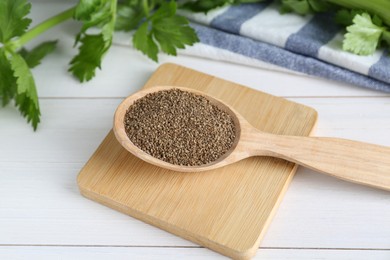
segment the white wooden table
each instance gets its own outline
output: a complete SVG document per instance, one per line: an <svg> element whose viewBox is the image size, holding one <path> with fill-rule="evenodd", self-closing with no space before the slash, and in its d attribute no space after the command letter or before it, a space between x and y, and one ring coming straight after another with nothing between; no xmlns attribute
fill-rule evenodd
<svg viewBox="0 0 390 260"><path fill-rule="evenodd" d="M78 172L111 128L113 114L116 107L125 96L139 89L159 65L132 49L121 46L113 46L103 63L103 68L91 82L81 85L66 72L68 63L75 51L71 49L74 35L78 28L75 22L67 22L55 30L43 35L45 39L61 39L55 53L45 59L42 65L34 70L40 98L42 121L36 133L11 105L0 109L0 259L224 259L221 255L86 199L79 194L76 182ZM390 193L348 183L300 167L258 251L256 259L390 259ZM161 56L160 63L173 62L313 107L320 113L316 135L347 138L390 146L390 95L334 82L185 56L175 57ZM71 5L72 1L35 0L32 17L37 22Z"/></svg>

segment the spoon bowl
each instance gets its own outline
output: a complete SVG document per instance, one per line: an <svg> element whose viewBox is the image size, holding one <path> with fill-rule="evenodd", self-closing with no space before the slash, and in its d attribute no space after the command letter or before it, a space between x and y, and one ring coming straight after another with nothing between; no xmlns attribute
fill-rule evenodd
<svg viewBox="0 0 390 260"><path fill-rule="evenodd" d="M114 133L117 139L123 147L137 157L147 162L170 170L184 172L195 172L211 170L217 168L222 167L248 157L249 156L242 156L238 157L238 149L236 149L242 142L241 138L242 126L246 123L245 119L232 108L232 107L213 97L209 96L202 92L187 88L182 87L160 86L159 86L148 89L139 91L128 97L119 105L115 113L114 120ZM230 149L215 161L199 166L188 166L172 164L156 158L145 152L131 142L125 130L124 119L128 108L137 100L144 97L149 94L172 89L178 89L205 97L213 104L230 115L233 120L235 127L235 139Z"/></svg>
<svg viewBox="0 0 390 260"><path fill-rule="evenodd" d="M262 132L255 128L242 116L230 106L218 99L199 91L187 88L172 86L158 86L137 92L124 100L118 107L115 113L113 130L117 139L124 148L137 157L147 162L166 169L182 172L196 172L212 170L231 164L252 156L270 156L284 159L323 173L349 181L382 189L390 190L390 148L382 146L337 138L290 136L278 135ZM235 139L230 149L215 161L198 166L187 166L172 164L156 158L145 152L132 143L126 133L124 119L128 108L137 100L151 93L173 89L177 89L205 97L213 104L230 115L235 125Z"/></svg>

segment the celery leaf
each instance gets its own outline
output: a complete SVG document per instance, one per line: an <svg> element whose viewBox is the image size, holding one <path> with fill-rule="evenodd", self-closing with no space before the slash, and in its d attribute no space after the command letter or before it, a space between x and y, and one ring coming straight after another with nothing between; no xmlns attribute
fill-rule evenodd
<svg viewBox="0 0 390 260"><path fill-rule="evenodd" d="M13 99L15 95L16 85L16 79L13 74L13 70L4 50L0 48L0 79L1 77L0 84L0 94L1 102L2 106L5 106Z"/></svg>
<svg viewBox="0 0 390 260"><path fill-rule="evenodd" d="M27 121L31 123L35 131L37 128L37 126L40 121L40 111L38 102L38 98L35 83L33 77L26 61L19 54L13 53L10 58L11 67L14 73L13 74L16 79L16 98L15 96L16 105L19 109L22 115L27 118Z"/></svg>
<svg viewBox="0 0 390 260"><path fill-rule="evenodd" d="M180 7L180 8L187 9L193 12L202 12L206 13L211 10L225 5L227 4L231 4L234 2L230 0L197 0L195 1L187 1L183 3Z"/></svg>
<svg viewBox="0 0 390 260"><path fill-rule="evenodd" d="M26 50L28 49L22 48L19 52L19 53L24 59L30 68L33 68L37 66L41 63L41 61L45 56L54 51L55 47L56 47L57 41L48 41L40 44L31 50Z"/></svg>
<svg viewBox="0 0 390 260"><path fill-rule="evenodd" d="M102 0L80 0L80 1L75 10L74 17L78 20L90 20L92 15L100 9L103 4L104 1Z"/></svg>
<svg viewBox="0 0 390 260"><path fill-rule="evenodd" d="M292 12L292 11L302 15L305 15L311 12L311 10L309 2L306 0L282 0L282 11L283 13L288 12Z"/></svg>
<svg viewBox="0 0 390 260"><path fill-rule="evenodd" d="M389 47L390 45L390 31L384 31L382 37L383 41L387 43Z"/></svg>
<svg viewBox="0 0 390 260"><path fill-rule="evenodd" d="M364 13L364 11L358 10L351 10L345 9L341 9L337 11L335 15L335 19L336 23L346 26L349 26L353 24L353 20L356 15Z"/></svg>
<svg viewBox="0 0 390 260"><path fill-rule="evenodd" d="M343 42L343 49L359 55L370 55L374 53L378 45L385 28L375 25L372 20L370 15L366 13L358 14L353 18L353 24L347 27L347 33L345 34L345 38Z"/></svg>
<svg viewBox="0 0 390 260"><path fill-rule="evenodd" d="M157 53L158 55L158 47L156 43L154 41L151 32L149 32L148 27L148 23L143 23L137 30L135 33L133 37L133 41L134 47L146 55L151 59L157 62L158 60Z"/></svg>
<svg viewBox="0 0 390 260"><path fill-rule="evenodd" d="M23 35L31 22L31 19L24 17L29 14L32 5L25 0L0 0L0 42L4 43L14 37Z"/></svg>
<svg viewBox="0 0 390 260"><path fill-rule="evenodd" d="M136 28L145 16L144 12L143 12L141 7L139 4L135 4L129 5L119 4L121 5L118 5L117 13L117 17L115 27L116 30L123 31L130 31Z"/></svg>
<svg viewBox="0 0 390 260"><path fill-rule="evenodd" d="M133 40L134 47L141 51L154 61L157 61L158 47L164 52L170 55L177 55L177 49L184 49L186 45L192 45L199 41L199 40L194 29L190 27L187 18L176 14L176 10L177 6L175 1L165 2L136 30Z"/></svg>
<svg viewBox="0 0 390 260"><path fill-rule="evenodd" d="M328 10L330 8L331 4L324 0L282 0L281 12L283 13L290 12L294 12L303 15L309 14L315 12L324 12Z"/></svg>
<svg viewBox="0 0 390 260"><path fill-rule="evenodd" d="M161 6L159 10L155 12L151 18L152 24L152 33L154 37L159 44L162 51L170 55L176 55L176 49L184 49L186 45L191 45L199 40L195 32L189 25L189 21L183 16L176 15L176 3L172 1Z"/></svg>
<svg viewBox="0 0 390 260"><path fill-rule="evenodd" d="M80 32L76 37L76 44L80 44L79 48L79 52L71 61L69 71L82 82L90 80L95 76L95 72L97 68L101 69L101 61L111 45L115 26L116 14L116 8L117 0L80 0L75 12L75 19L82 21L83 25ZM97 32L92 33L88 32L91 27L96 27Z"/></svg>
<svg viewBox="0 0 390 260"><path fill-rule="evenodd" d="M87 81L91 79L95 76L95 72L96 68L101 68L101 61L106 51L105 43L102 34L96 35L87 35L83 36L80 40L81 44L79 48L79 54L74 57L70 62L71 66L69 70L73 73L72 74L80 80L80 82Z"/></svg>
<svg viewBox="0 0 390 260"><path fill-rule="evenodd" d="M316 12L323 12L327 11L330 7L330 5L327 1L323 0L308 0L308 2L312 10Z"/></svg>

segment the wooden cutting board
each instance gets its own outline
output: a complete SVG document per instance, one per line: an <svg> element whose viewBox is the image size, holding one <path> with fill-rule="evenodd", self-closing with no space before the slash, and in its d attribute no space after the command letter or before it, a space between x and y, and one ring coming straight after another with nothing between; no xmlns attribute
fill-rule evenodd
<svg viewBox="0 0 390 260"><path fill-rule="evenodd" d="M182 173L169 171L146 163L138 159L125 150L116 140L111 130L105 139L80 172L78 182L81 193L86 197L184 238L236 259L249 259L255 254L270 222L297 168L295 164L279 159L263 157L250 158L229 166L217 170L198 173ZM317 113L312 108L258 91L215 77L173 64L166 64L159 67L146 84L145 88L161 85L171 85L187 87L203 91L224 101L232 106L257 128L271 133L306 136L310 134L316 123Z"/></svg>

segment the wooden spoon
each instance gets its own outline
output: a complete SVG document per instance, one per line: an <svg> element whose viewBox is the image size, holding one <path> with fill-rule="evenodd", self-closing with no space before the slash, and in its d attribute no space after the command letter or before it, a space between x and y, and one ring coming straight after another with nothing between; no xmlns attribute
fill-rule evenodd
<svg viewBox="0 0 390 260"><path fill-rule="evenodd" d="M211 170L231 164L251 156L268 156L281 158L317 171L348 181L383 189L390 190L390 147L386 147L377 145L337 138L291 136L279 135L262 132L256 129L231 107L223 102L204 93L190 89L179 87L166 86L162 87L155 87L140 91L128 97L120 104L115 113L113 130L117 139L124 148L139 158L154 165L175 171L186 172L195 172ZM127 109L137 100L150 93L173 89L179 89L203 96L217 106L231 115L234 121L236 129L236 139L230 150L214 162L199 166L187 166L175 165L155 158L143 151L132 143L125 132L124 119Z"/></svg>

